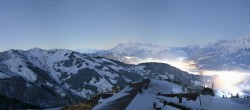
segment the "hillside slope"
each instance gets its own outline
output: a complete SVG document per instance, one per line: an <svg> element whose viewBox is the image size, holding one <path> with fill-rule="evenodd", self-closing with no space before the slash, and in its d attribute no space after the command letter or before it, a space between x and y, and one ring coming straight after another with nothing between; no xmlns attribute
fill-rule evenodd
<svg viewBox="0 0 250 110"><path fill-rule="evenodd" d="M153 108L153 103L155 102L157 108L161 108L161 110L180 110L180 109L173 106L173 104L178 105L180 105L189 109L194 109L198 110L202 109L207 110L215 110L219 109L232 110L238 109L243 110L248 110L250 100L248 99L236 99L226 98L216 97L205 95L200 95L200 100L199 100L198 96L197 98L193 100L189 100L183 97L182 99L182 103L177 102L179 101L177 97L167 97L155 95L159 93L164 94L178 94L187 93L187 91L183 90L181 86L177 84L175 84L171 82L160 80L156 80L152 79L149 84L148 88L146 89L142 88L143 92L141 93L135 93L135 95L128 103L125 107L122 106L123 102L127 101L128 98L122 98L125 97L132 96L130 95L134 93L128 92L134 89L134 87L132 86L128 86L118 93L109 98L99 100L99 104L95 107L94 106L94 110L104 110L108 108L108 109L117 110L121 109L130 110L152 110ZM164 105L163 101L166 101L167 103L164 107ZM200 106L200 101L201 99L201 104Z"/></svg>
<svg viewBox="0 0 250 110"><path fill-rule="evenodd" d="M95 57L68 50L57 49L49 50L44 50L37 48L36 48L25 51L21 50L9 50L0 53L0 94L10 98L19 100L23 102L40 106L44 108L63 106L74 101L83 101L99 92L109 91L116 86L125 87L129 82L133 82L141 80L145 77L167 79L176 83L182 83L185 87L201 84L201 76L193 75L166 64L154 63L147 63L136 65L131 65L116 61L101 57Z"/></svg>

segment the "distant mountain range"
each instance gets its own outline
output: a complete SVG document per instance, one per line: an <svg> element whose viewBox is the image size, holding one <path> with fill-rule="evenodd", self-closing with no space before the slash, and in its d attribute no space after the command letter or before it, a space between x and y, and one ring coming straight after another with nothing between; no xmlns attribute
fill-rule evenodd
<svg viewBox="0 0 250 110"><path fill-rule="evenodd" d="M85 52L83 53L88 53L94 56L101 56L120 61L126 63L131 64L135 64L147 61L147 59L151 59L160 61L169 60L175 60L179 58L183 58L187 61L194 61L198 69L207 70L222 70L239 69L250 70L250 37L246 37L244 38L239 38L235 40L222 40L202 46L194 46L190 45L185 47L167 47L154 45L150 44L136 43L127 43L119 44L113 48L109 50Z"/></svg>
<svg viewBox="0 0 250 110"><path fill-rule="evenodd" d="M26 51L22 50L11 50L0 52L0 95L9 99L13 103L17 102L20 104L30 104L35 107L50 108L64 106L68 103L74 103L71 101L83 101L87 99L91 96L99 92L108 91L117 86L124 87L131 82L136 82L142 80L143 78L164 79L185 87L190 87L194 88L198 86L202 85L202 76L190 74L168 64L162 63L141 63L143 62L147 62L147 59L162 61L165 60L173 60L181 58L188 60L194 61L198 69L220 70L225 69L241 69L250 70L250 38L241 38L230 41L220 41L203 46L198 46L176 47L171 48L149 44L135 43L130 43L120 44L109 50L78 50L76 51L60 49L45 50L37 48L34 48Z"/></svg>
<svg viewBox="0 0 250 110"><path fill-rule="evenodd" d="M186 52L185 54L182 50L178 50L174 48L170 48L163 46L159 46L150 44L138 43L134 43L131 42L127 43L121 43L109 50L101 50L83 49L84 50L92 50L91 52L87 51L77 50L77 52L89 54L92 56L100 56L115 60L123 62L129 64L136 64L140 63L145 62L145 59L156 59L165 60L172 59L170 60L176 59L179 57L181 57L186 56Z"/></svg>
<svg viewBox="0 0 250 110"><path fill-rule="evenodd" d="M193 75L166 64L160 63L144 63L136 65L132 64L127 64L118 61L112 60L102 57L97 57L69 50L58 49L48 50L44 50L37 48L36 48L25 51L21 50L9 50L0 53L0 94L8 98L12 99L44 108L48 108L64 106L68 103L74 103L71 101L83 101L87 99L92 95L96 94L96 93L110 90L116 86L124 87L129 83L139 81L146 77L146 78L161 79L165 79L186 87L195 87L201 84L202 77L197 75Z"/></svg>
<svg viewBox="0 0 250 110"><path fill-rule="evenodd" d="M242 69L249 70L250 68L250 37L246 38L241 38L234 40L230 41L224 40L218 41L214 43L211 43L203 47L195 48L187 48L183 50L190 50L193 52L189 53L189 59L193 60L196 62L200 69L217 69L215 70L224 69L228 70L233 69Z"/></svg>

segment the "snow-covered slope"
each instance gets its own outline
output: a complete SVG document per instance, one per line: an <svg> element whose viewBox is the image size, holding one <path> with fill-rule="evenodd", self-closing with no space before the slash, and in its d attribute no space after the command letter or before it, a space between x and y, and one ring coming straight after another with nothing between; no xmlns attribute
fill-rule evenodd
<svg viewBox="0 0 250 110"><path fill-rule="evenodd" d="M190 53L189 59L194 60L197 64L200 69L208 69L212 70L217 69L222 70L229 69L233 70L234 69L245 69L249 70L250 68L250 43L250 37L245 37L247 38L239 38L235 40L224 40L213 43L211 43L203 47L197 48Z"/></svg>
<svg viewBox="0 0 250 110"><path fill-rule="evenodd" d="M179 110L179 109L169 105L163 106L165 105L161 102L164 100L172 103L179 104L178 100L179 101L177 97L171 97L157 96L156 94L160 93L164 94L181 93L188 93L182 89L184 88L174 83L173 83L161 80L154 80L152 79L147 89L143 89L143 90L142 94L138 93L136 95L129 103L125 108L121 108L119 109L134 110L152 110L153 108L153 102L156 102L156 107L162 108L160 109L162 110ZM235 99L216 97L211 96L201 95L199 101L199 98L196 98L196 100L188 100L185 98L183 98L183 102L180 105L187 107L187 108L196 109L201 110L199 109L210 110L234 110L238 109L243 110L248 110L249 108L249 104L250 100L248 99ZM103 110L103 108L108 107L110 108L108 109L116 109L115 105L119 105L124 101L126 101L126 99L120 100L116 100L127 95L129 95L128 91L132 88L128 86L118 93L113 95L112 97L105 99L101 99L99 104L93 109L96 110ZM201 101L201 106L200 104Z"/></svg>
<svg viewBox="0 0 250 110"><path fill-rule="evenodd" d="M200 106L200 102L198 98L194 101L190 100L188 102L188 100L184 98L183 103L179 105L182 105L189 108L196 109L213 110L219 110L217 109L224 110L237 110L235 109L244 110L248 110L249 108L249 107L248 103L242 104L240 104L240 100L241 101L249 102L250 100L244 99L238 99L238 100L227 98L215 97L203 95L200 96L201 101L201 105ZM179 103L177 97L172 98L160 96L159 99L161 99L168 101L173 102L177 104ZM163 108L163 110L168 110L167 107L169 106L164 107L162 103L158 99L157 104L160 105L158 106Z"/></svg>
<svg viewBox="0 0 250 110"><path fill-rule="evenodd" d="M179 93L183 92L182 87L176 84L174 84L170 82L159 80L151 80L149 87L145 90L144 88L143 93L144 94L137 94L136 96L130 103L127 107L126 110L150 110L154 109L152 107L153 102L156 100L157 96L155 94L159 93L157 92L166 93Z"/></svg>
<svg viewBox="0 0 250 110"><path fill-rule="evenodd" d="M22 101L43 107L59 106L66 105L67 101L71 103L69 100L77 100L87 98L91 95L95 94L100 91L106 91L111 90L111 88L117 85L123 87L129 83L143 79L143 77L167 79L176 83L182 83L186 86L194 86L195 82L200 82L202 77L190 74L180 70L167 64L147 63L136 65L131 65L101 57L94 57L69 50L56 49L50 50L44 50L37 48L36 48L25 51L21 50L9 50L0 53L0 94L4 95L10 98L14 98Z"/></svg>

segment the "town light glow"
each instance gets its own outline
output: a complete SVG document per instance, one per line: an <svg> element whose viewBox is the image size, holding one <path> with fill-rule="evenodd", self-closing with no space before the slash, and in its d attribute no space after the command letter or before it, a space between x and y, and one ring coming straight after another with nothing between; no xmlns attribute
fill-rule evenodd
<svg viewBox="0 0 250 110"><path fill-rule="evenodd" d="M220 96L224 96L223 95L227 97L231 97L231 95L234 95L239 94L240 96L243 95L242 89L238 87L238 85L236 84L243 82L248 79L247 78L248 74L244 72L234 71L203 71L202 74L211 76L215 76L215 78L213 82L210 83L214 83L214 88L219 91L216 93Z"/></svg>

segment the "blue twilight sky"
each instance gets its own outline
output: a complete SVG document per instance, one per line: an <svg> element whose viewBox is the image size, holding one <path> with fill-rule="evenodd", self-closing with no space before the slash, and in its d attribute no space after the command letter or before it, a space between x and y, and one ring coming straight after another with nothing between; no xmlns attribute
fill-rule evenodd
<svg viewBox="0 0 250 110"><path fill-rule="evenodd" d="M106 49L112 48L114 46L118 43L131 42L137 42L150 43L168 46L182 46L198 44L204 44L218 40L225 39L234 39L238 37L250 36L250 0L0 0L0 51L11 49L27 49L35 47L38 47L46 49L54 48L77 49L85 48Z"/></svg>

